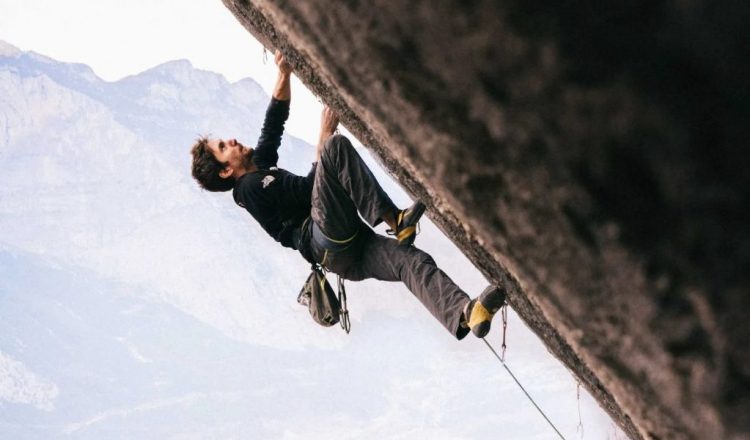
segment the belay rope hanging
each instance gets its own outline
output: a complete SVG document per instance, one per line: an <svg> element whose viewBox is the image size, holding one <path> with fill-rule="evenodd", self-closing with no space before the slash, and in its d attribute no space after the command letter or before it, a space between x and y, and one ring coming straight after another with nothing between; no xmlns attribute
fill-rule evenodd
<svg viewBox="0 0 750 440"><path fill-rule="evenodd" d="M501 309L501 314L503 322L502 354L502 356L498 354L496 350L492 346L485 338L481 338L484 342L499 361L511 377L527 397L530 401L561 439L565 440L565 438L550 420L525 389L505 363L506 338L507 320L507 302Z"/></svg>

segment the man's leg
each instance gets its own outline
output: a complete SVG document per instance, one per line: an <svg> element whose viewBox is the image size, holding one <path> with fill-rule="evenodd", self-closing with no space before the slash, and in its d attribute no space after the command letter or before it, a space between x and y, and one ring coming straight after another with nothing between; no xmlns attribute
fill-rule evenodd
<svg viewBox="0 0 750 440"><path fill-rule="evenodd" d="M326 141L316 172L312 195L312 218L327 237L336 240L345 240L355 234L360 226L359 218L357 212L372 226L379 224L385 216L393 216L398 210L346 137L335 134Z"/></svg>
<svg viewBox="0 0 750 440"><path fill-rule="evenodd" d="M314 259L328 269L346 278L358 264L363 234L373 232L363 225L360 214L374 227L382 217L393 214L396 210L395 206L380 186L348 140L344 136L334 135L326 141L316 171L312 194L311 216L313 221L311 247Z"/></svg>
<svg viewBox="0 0 750 440"><path fill-rule="evenodd" d="M445 328L459 340L468 335L469 329L461 326L463 308L469 303L469 296L452 281L443 271L439 269L431 256L418 248L399 246L396 240L372 233L364 242L359 263L353 279L373 278L385 281L402 281L407 287Z"/></svg>

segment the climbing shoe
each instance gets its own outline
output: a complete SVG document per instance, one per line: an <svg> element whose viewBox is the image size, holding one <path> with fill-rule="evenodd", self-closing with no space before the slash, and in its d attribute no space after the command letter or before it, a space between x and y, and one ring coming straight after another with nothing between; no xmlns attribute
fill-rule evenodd
<svg viewBox="0 0 750 440"><path fill-rule="evenodd" d="M400 245L405 246L409 246L414 243L417 233L417 228L418 222L426 208L424 204L418 201L410 207L404 210L398 211L396 218L397 226L395 231L390 229L386 231L389 235L394 235L397 239Z"/></svg>
<svg viewBox="0 0 750 440"><path fill-rule="evenodd" d="M462 325L471 329L475 336L482 338L489 334L492 319L495 314L505 304L506 295L504 291L498 287L490 285L477 297L471 300L467 305L464 311L464 321Z"/></svg>

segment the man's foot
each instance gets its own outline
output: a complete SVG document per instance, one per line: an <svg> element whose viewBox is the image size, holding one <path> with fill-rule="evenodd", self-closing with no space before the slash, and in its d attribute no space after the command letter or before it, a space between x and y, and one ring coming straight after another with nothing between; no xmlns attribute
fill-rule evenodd
<svg viewBox="0 0 750 440"><path fill-rule="evenodd" d="M414 243L417 233L417 226L418 222L426 208L422 202L417 201L410 207L397 213L396 220L396 229L394 230L390 229L386 231L389 235L394 235L402 246L409 246Z"/></svg>
<svg viewBox="0 0 750 440"><path fill-rule="evenodd" d="M496 312L504 305L506 297L505 291L498 287L490 285L478 297L473 299L469 302L464 310L464 321L462 325L470 328L474 335L480 338L484 337L489 333L492 319Z"/></svg>

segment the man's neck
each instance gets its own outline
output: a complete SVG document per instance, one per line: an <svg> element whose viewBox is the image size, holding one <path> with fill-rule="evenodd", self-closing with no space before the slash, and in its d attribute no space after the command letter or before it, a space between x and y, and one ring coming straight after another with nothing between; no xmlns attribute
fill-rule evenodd
<svg viewBox="0 0 750 440"><path fill-rule="evenodd" d="M257 167L254 163L250 163L244 170L236 170L233 177L237 180L246 174L256 171L257 171Z"/></svg>

